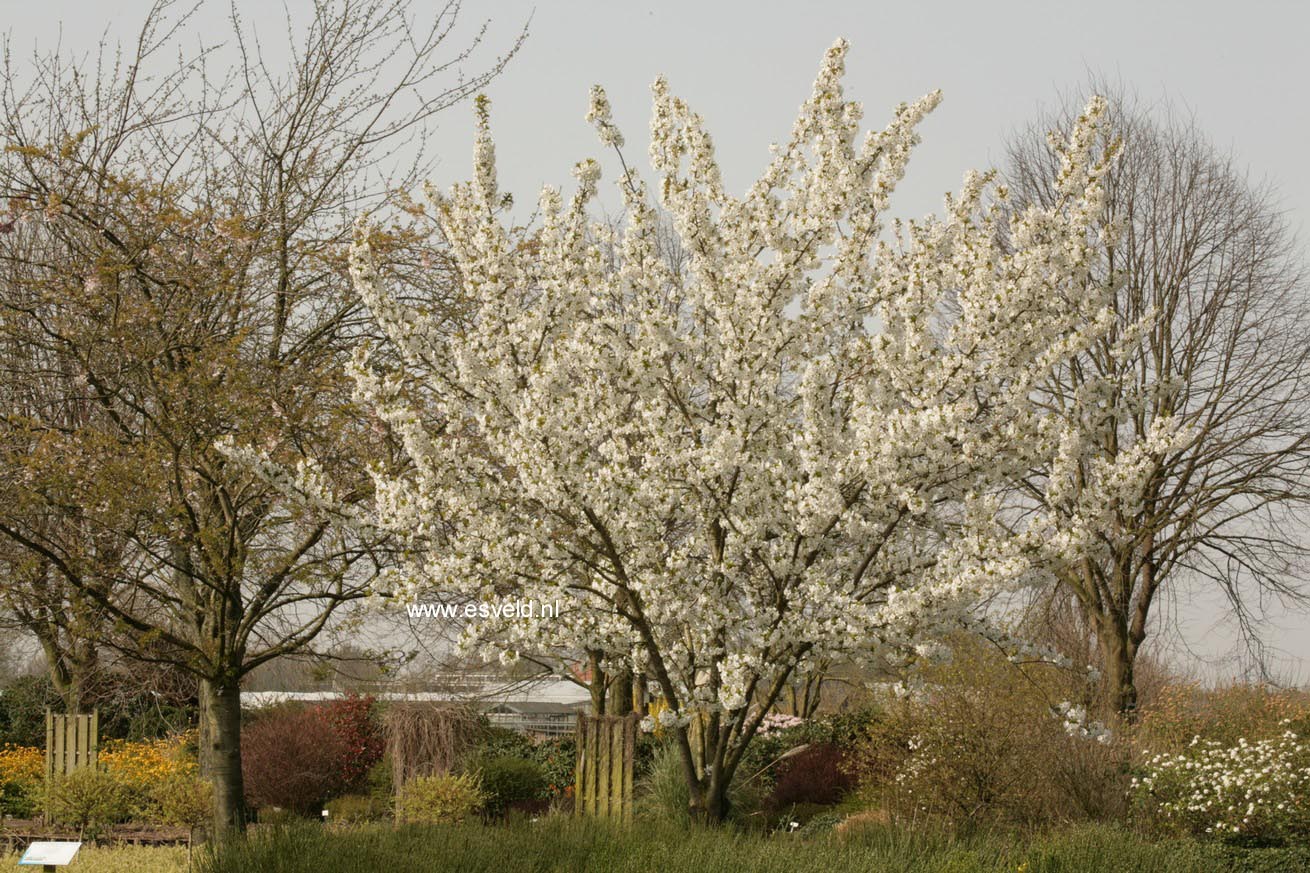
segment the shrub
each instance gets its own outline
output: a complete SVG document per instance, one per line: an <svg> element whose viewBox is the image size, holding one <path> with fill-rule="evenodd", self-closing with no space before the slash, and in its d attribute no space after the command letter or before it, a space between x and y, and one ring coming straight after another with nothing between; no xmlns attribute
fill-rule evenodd
<svg viewBox="0 0 1310 873"><path fill-rule="evenodd" d="M44 673L38 676L21 676L8 682L0 695L0 741L21 746L41 747L45 740L45 712L47 707L62 710L62 703L48 675Z"/></svg>
<svg viewBox="0 0 1310 873"><path fill-rule="evenodd" d="M574 734L540 741L533 749L533 760L541 765L548 795L553 799L560 799L569 795L575 778L577 746Z"/></svg>
<svg viewBox="0 0 1310 873"><path fill-rule="evenodd" d="M1228 746L1234 745L1241 737L1249 741L1277 738L1290 726L1310 727L1310 697L1305 692L1271 688L1263 685L1233 684L1206 690L1194 684L1173 684L1161 688L1153 697L1151 705L1143 710L1136 733L1137 742L1158 752L1184 750L1195 737Z"/></svg>
<svg viewBox="0 0 1310 873"><path fill-rule="evenodd" d="M6 745L0 749L0 809L4 814L22 818L30 818L37 810L37 802L44 778L44 755L38 747Z"/></svg>
<svg viewBox="0 0 1310 873"><path fill-rule="evenodd" d="M459 769L467 771L477 767L477 762L500 757L533 758L535 749L534 744L526 735L503 727L486 723L484 719L477 741L467 751Z"/></svg>
<svg viewBox="0 0 1310 873"><path fill-rule="evenodd" d="M547 784L542 767L536 761L502 755L479 761L477 767L488 812L497 815L501 814L512 804L523 801L539 800L545 797Z"/></svg>
<svg viewBox="0 0 1310 873"><path fill-rule="evenodd" d="M333 823L348 824L380 820L388 816L389 806L384 800L372 795L360 794L348 794L329 800L325 807L329 813L329 821Z"/></svg>
<svg viewBox="0 0 1310 873"><path fill-rule="evenodd" d="M135 790L146 792L158 782L178 776L195 775L199 766L190 751L195 745L196 732L192 730L159 739L135 742L110 739L101 744L98 758L99 764Z"/></svg>
<svg viewBox="0 0 1310 873"><path fill-rule="evenodd" d="M390 805L394 792L393 765L388 756L384 756L372 766L365 775L363 788L366 794L385 805Z"/></svg>
<svg viewBox="0 0 1310 873"><path fill-rule="evenodd" d="M386 737L386 756L392 764L393 783L398 786L420 776L445 774L457 769L469 756L469 751L485 734L489 726L485 717L479 715L467 706L444 703L406 703L389 703L383 720Z"/></svg>
<svg viewBox="0 0 1310 873"><path fill-rule="evenodd" d="M119 778L99 768L82 767L49 781L44 790L44 805L53 822L77 827L80 834L87 835L127 819L131 811L131 790Z"/></svg>
<svg viewBox="0 0 1310 873"><path fill-rule="evenodd" d="M344 792L345 786L342 763L350 754L345 742L336 729L317 708L288 709L260 718L242 733L242 764L247 802L254 807L281 807L303 813L318 813L325 799Z"/></svg>
<svg viewBox="0 0 1310 873"><path fill-rule="evenodd" d="M1142 774L1133 780L1133 790L1140 804L1164 822L1177 825L1193 834L1235 841L1274 844L1310 842L1310 745L1289 730L1279 738L1248 742L1245 738L1230 746L1197 738L1182 754L1159 754L1146 761Z"/></svg>
<svg viewBox="0 0 1310 873"><path fill-rule="evenodd" d="M856 780L848 765L846 752L834 743L815 743L807 746L797 753L779 762L772 791L768 800L769 809L778 810L790 804L836 804L855 786Z"/></svg>
<svg viewBox="0 0 1310 873"><path fill-rule="evenodd" d="M184 827L192 829L206 825L212 818L214 809L213 788L212 783L193 775L176 773L164 778L154 786L151 792L151 819L162 825Z"/></svg>
<svg viewBox="0 0 1310 873"><path fill-rule="evenodd" d="M1116 818L1125 812L1127 801L1126 748L1088 719L1084 708L1067 702L1080 689L1071 675L1049 665L1020 666L972 644L960 644L951 664L934 667L925 675L930 684L922 694L889 704L884 714L869 726L867 737L854 757L866 796L898 818L934 818L963 827L995 823L1036 825L1057 821Z"/></svg>
<svg viewBox="0 0 1310 873"><path fill-rule="evenodd" d="M321 708L324 717L335 729L344 743L345 751L340 763L342 783L348 788L355 789L361 785L372 767L382 759L385 749L385 738L380 724L375 715L375 700L371 697L360 696L352 692L343 699L331 702Z"/></svg>
<svg viewBox="0 0 1310 873"><path fill-rule="evenodd" d="M195 742L195 730L160 739L141 742L130 742L112 739L103 742L97 762L126 789L132 816L153 819L156 813L155 792L171 780L193 778L199 767L190 752Z"/></svg>
<svg viewBox="0 0 1310 873"><path fill-rule="evenodd" d="M417 778L409 782L401 789L396 800L396 816L399 821L421 823L457 823L475 815L483 808L486 800L478 776L466 773L457 775L437 775Z"/></svg>

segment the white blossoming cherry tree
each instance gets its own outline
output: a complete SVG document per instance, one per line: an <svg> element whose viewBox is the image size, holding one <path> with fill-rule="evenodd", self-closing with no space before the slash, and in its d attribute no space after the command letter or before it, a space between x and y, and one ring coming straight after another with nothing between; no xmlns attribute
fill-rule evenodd
<svg viewBox="0 0 1310 873"><path fill-rule="evenodd" d="M624 159L603 91L594 89L589 117L615 152L626 210L621 229L593 223L588 214L602 171L595 159L578 163L571 197L549 187L540 196L540 223L529 240L504 223L485 103L481 104L474 180L430 196L474 310L455 332L387 295L372 261L365 225L352 262L357 289L398 353L389 369L361 350L354 363L360 394L398 434L413 464L401 476L378 472L373 523L404 541L405 562L388 577L397 596L436 591L477 600L511 596L564 607L553 622L491 615L470 620L465 641L484 654L564 659L600 652L609 671L636 671L669 706L664 721L679 746L694 813L714 821L725 815L727 790L747 745L788 680L832 659L898 668L928 653L946 633L981 626L980 602L1038 578L1085 547L1088 537L1076 514L1002 511L1005 494L1025 472L1053 466L1069 428L1039 404L1043 383L1111 326L1109 291L1089 281L1105 166L1090 156L1103 105L1093 101L1060 152L1058 203L1012 216L988 175L970 174L941 217L886 227L881 217L917 140L916 126L940 100L936 93L898 108L886 129L859 137L862 109L842 95L845 41L832 46L789 139L744 197L727 193L703 121L660 80L654 84L650 185ZM660 222L670 220L688 257L675 267L656 241Z"/></svg>

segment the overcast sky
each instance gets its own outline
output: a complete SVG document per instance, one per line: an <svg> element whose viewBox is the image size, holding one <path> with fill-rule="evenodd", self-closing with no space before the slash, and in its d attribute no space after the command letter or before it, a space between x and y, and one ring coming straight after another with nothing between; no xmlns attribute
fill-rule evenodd
<svg viewBox="0 0 1310 873"><path fill-rule="evenodd" d="M468 67L474 73L507 47L530 16L530 37L501 77L490 88L502 187L530 205L542 183L569 184L573 162L601 152L584 118L590 84L605 85L633 157L643 160L651 80L663 72L673 88L707 119L730 187L743 190L768 161L768 143L785 138L826 48L839 36L849 39L847 93L865 104L867 125L880 127L896 104L940 87L945 101L922 127L923 140L894 202L895 213L913 217L939 208L942 193L955 187L965 170L998 162L1007 136L1068 94L1082 90L1090 72L1124 83L1148 102L1167 101L1194 118L1218 147L1232 151L1253 176L1276 186L1289 221L1305 239L1310 223L1310 51L1310 2L1247 0L1241 3L1100 0L1080 3L960 0L956 2L776 2L772 0L662 0L658 3L617 0L497 0L464 4L464 35L489 18L486 51ZM11 45L90 50L107 29L111 40L131 37L149 1L45 0L39 3L4 0ZM1179 592L1182 629L1206 673L1218 668L1204 660L1225 654L1233 638L1214 600L1193 592ZM431 142L440 159L433 181L443 187L469 174L472 110L460 106L444 115ZM1270 635L1288 656L1284 666L1291 675L1310 676L1310 618L1286 615ZM304 1L236 0L244 20L276 42L289 15L296 21L310 5ZM209 39L223 38L227 3L208 3L199 20ZM413 7L423 16L444 4L416 0Z"/></svg>

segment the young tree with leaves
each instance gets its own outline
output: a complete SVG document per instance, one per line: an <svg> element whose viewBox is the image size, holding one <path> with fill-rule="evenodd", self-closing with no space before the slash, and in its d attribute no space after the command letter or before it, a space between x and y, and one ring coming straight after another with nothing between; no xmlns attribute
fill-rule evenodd
<svg viewBox="0 0 1310 873"><path fill-rule="evenodd" d="M459 4L452 1L417 26L411 5L401 0L322 0L311 5L305 29L291 32L291 58L283 73L233 14L235 63L214 75L215 48L177 56L192 19L162 3L153 8L127 61L84 69L51 55L20 71L7 54L2 97L5 151L0 186L10 211L1 241L9 280L0 292L3 327L28 352L23 374L41 398L5 423L5 505L0 507L0 535L98 610L102 642L144 661L176 665L200 680L202 769L214 781L219 831L245 826L240 743L242 678L263 663L305 649L351 604L364 596L378 564L380 539L333 528L325 518L289 501L214 448L219 439L238 432L287 464L309 455L360 498L372 487L353 461L376 437L373 427L352 408L342 372L344 354L368 329L346 273L352 214L365 207L389 217L384 246L394 258L396 281L435 314L447 310L454 290L442 277L410 270L440 254L398 199L426 167L398 162L407 149L421 153L423 127L440 111L470 95L500 70L506 58L492 59L484 73L445 84L481 40L450 51ZM100 560L100 543L110 544L113 560Z"/></svg>

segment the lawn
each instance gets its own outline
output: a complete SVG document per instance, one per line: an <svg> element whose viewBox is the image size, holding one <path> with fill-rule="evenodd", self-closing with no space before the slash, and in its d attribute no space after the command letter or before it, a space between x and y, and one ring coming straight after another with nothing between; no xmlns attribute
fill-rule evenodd
<svg viewBox="0 0 1310 873"><path fill-rule="evenodd" d="M859 871L867 873L1059 873L1067 872L1212 873L1219 870L1261 873L1310 869L1310 849L1246 849L1182 840L1149 842L1119 827L1083 826L1036 837L994 834L963 838L881 827L844 840L826 834L808 838L797 835L754 836L739 833L643 824L625 829L561 817L507 826L467 825L393 829L385 825L327 831L314 826L267 831L205 858L200 866L207 873L247 873L254 870L282 873L370 873L381 870L523 873L624 873L720 873L787 873Z"/></svg>

